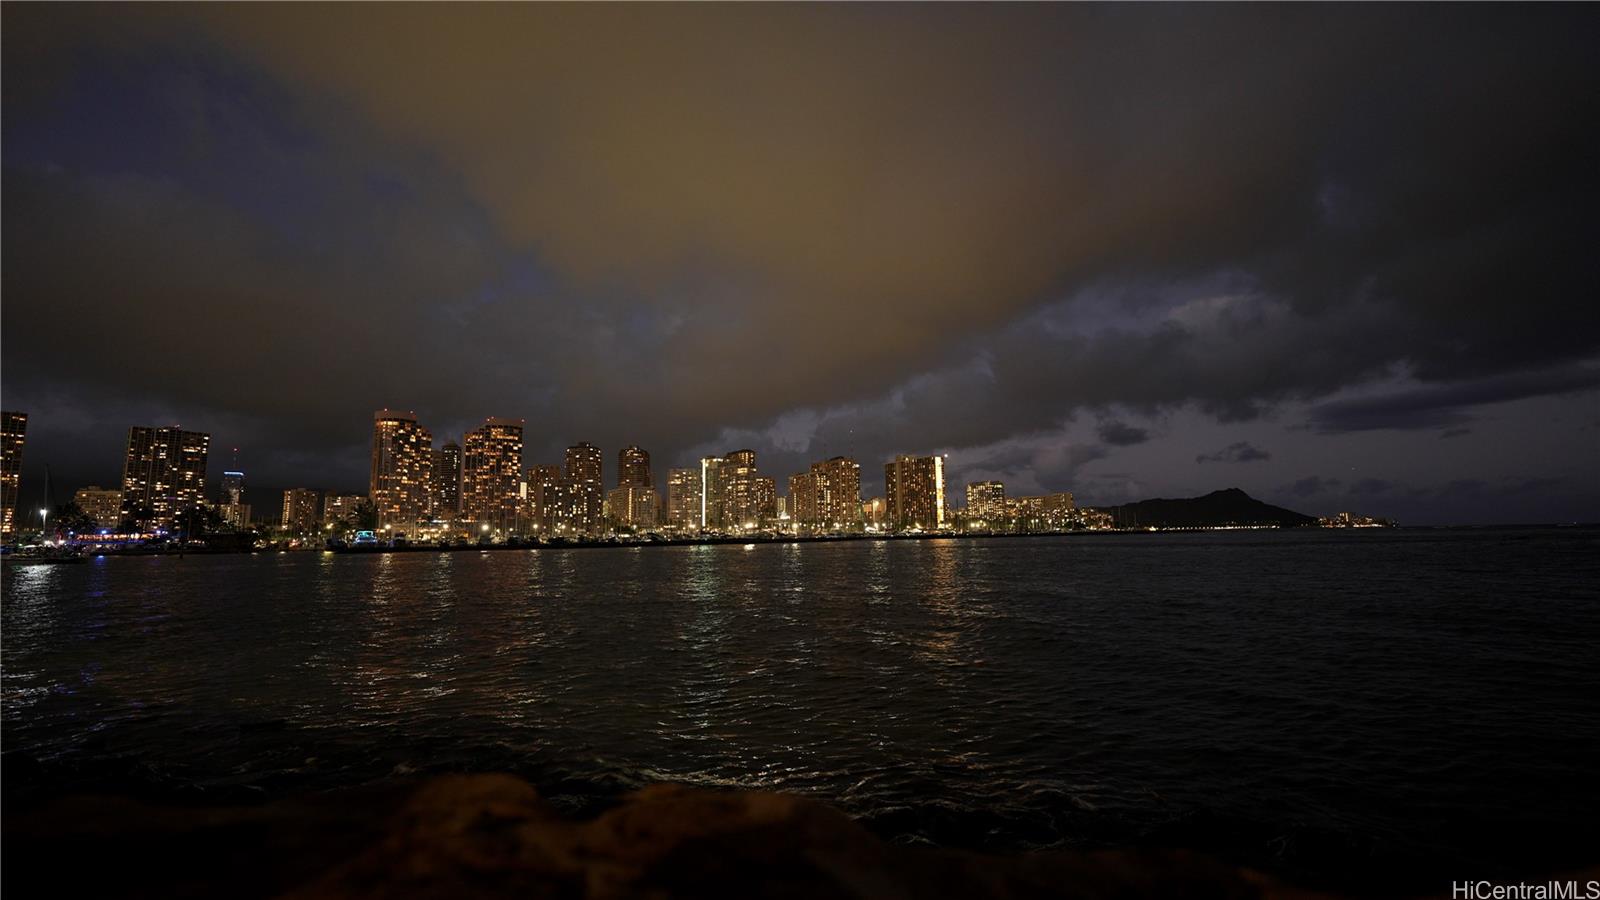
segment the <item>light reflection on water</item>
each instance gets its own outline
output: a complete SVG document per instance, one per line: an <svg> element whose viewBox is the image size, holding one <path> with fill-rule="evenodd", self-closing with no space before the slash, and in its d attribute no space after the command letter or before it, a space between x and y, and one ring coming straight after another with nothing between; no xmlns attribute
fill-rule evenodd
<svg viewBox="0 0 1600 900"><path fill-rule="evenodd" d="M1492 861L1535 841L1558 848L1560 828L1576 833L1600 795L1590 757L1600 738L1597 718L1600 557L1588 533L1491 532L1453 535L1201 535L1002 541L862 541L827 544L347 555L309 553L95 560L83 566L6 568L3 578L3 738L7 761L36 760L6 791L82 785L85 778L279 789L362 781L416 768L519 770L555 793L661 779L815 792L902 839L1007 847L1129 839L1183 823L1246 848L1365 841L1393 852ZM1518 732L1483 731L1497 716L1516 716Z"/></svg>

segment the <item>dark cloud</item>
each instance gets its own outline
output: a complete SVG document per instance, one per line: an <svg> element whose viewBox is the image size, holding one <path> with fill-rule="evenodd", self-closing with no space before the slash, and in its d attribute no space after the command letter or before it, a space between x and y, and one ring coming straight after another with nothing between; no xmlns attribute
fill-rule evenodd
<svg viewBox="0 0 1600 900"><path fill-rule="evenodd" d="M1130 446L1144 443L1150 439L1148 431L1117 420L1108 420L1099 425L1097 432L1102 441L1115 446Z"/></svg>
<svg viewBox="0 0 1600 900"><path fill-rule="evenodd" d="M1207 454L1200 454L1195 457L1195 463L1242 463L1269 460L1272 454L1257 447L1248 442L1236 442L1220 450Z"/></svg>
<svg viewBox="0 0 1600 900"><path fill-rule="evenodd" d="M115 470L116 436L134 415L204 423L269 482L360 486L371 408L412 407L444 435L491 414L528 417L530 462L578 439L649 445L662 467L712 446L755 445L778 473L836 451L856 454L869 474L893 452L972 451L951 466L1002 470L1056 485L1113 448L1152 443L1146 430L1108 419L1093 445L1060 437L1083 410L1151 414L1191 406L1225 422L1257 422L1289 403L1311 402L1314 431L1458 427L1477 405L1592 388L1600 306L1592 303L1600 96L1593 8L570 5L20 6L6 9L3 371L8 405L35 406L41 451L77 474Z"/></svg>
<svg viewBox="0 0 1600 900"><path fill-rule="evenodd" d="M1383 479L1371 478L1363 478L1350 486L1349 493L1354 496L1378 495L1388 493L1397 487L1391 482Z"/></svg>
<svg viewBox="0 0 1600 900"><path fill-rule="evenodd" d="M1324 433L1380 429L1418 429L1457 425L1471 420L1470 410L1474 407L1538 396L1555 395L1592 390L1600 386L1600 367L1583 363L1553 368L1518 372L1446 384L1426 386L1380 396L1328 402L1312 408L1310 412L1311 425ZM1449 430L1465 433L1458 428Z"/></svg>
<svg viewBox="0 0 1600 900"><path fill-rule="evenodd" d="M1289 485L1279 488L1278 493L1301 498L1311 497L1330 493L1342 484L1341 480L1336 478L1325 478L1313 475L1298 480Z"/></svg>

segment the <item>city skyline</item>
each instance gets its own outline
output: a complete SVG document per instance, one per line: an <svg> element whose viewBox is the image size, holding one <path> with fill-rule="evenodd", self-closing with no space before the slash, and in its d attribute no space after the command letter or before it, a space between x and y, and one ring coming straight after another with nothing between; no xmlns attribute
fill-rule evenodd
<svg viewBox="0 0 1600 900"><path fill-rule="evenodd" d="M376 31L359 10L329 6L16 6L7 10L6 49L4 408L30 412L20 505L40 502L45 463L63 490L116 483L117 446L131 423L183 423L236 448L253 490L363 488L369 433L354 423L388 402L458 441L488 414L525 418L528 456L557 462L574 435L607 449L647 445L665 504L663 473L735 447L753 449L779 484L819 459L861 460L863 494L883 493L881 461L903 453L949 456L952 483L994 479L1033 495L1065 490L1101 504L1236 485L1275 503L1330 511L1353 506L1414 523L1567 522L1600 516L1600 307L1592 303L1597 105L1594 15L1581 8L986 7L417 7L395 10ZM97 350L60 361L66 343ZM424 72L398 60L439 59Z"/></svg>

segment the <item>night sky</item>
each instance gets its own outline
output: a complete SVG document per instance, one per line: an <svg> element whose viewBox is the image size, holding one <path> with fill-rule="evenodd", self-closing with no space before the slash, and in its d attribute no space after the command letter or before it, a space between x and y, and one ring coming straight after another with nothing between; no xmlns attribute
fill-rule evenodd
<svg viewBox="0 0 1600 900"><path fill-rule="evenodd" d="M413 409L441 443L493 415L527 418L527 463L558 462L564 446L586 439L604 448L609 485L620 445L649 449L661 484L668 466L748 446L780 484L810 461L844 453L862 462L864 495L882 492L882 461L898 452L948 452L952 486L995 476L1014 494L1071 489L1087 505L1234 487L1313 515L1347 509L1419 524L1596 520L1600 509L1600 6L1374 6L178 5L167 7L6 4L3 15L3 406L30 412L23 503L38 503L48 462L58 502L83 483L117 486L128 425L177 423L213 434L212 480L238 455L257 509L275 509L284 486L365 491L373 409Z"/></svg>

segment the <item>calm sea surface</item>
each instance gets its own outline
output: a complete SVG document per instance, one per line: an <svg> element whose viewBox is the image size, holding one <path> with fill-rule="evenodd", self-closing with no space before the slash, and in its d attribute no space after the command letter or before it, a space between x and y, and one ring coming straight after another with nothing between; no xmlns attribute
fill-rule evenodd
<svg viewBox="0 0 1600 900"><path fill-rule="evenodd" d="M805 792L839 805L890 839L1003 850L1049 846L1183 845L1333 883L1402 872L1426 886L1443 877L1536 873L1600 856L1600 531L1511 530L1237 533L342 556L313 553L101 559L79 566L6 569L2 608L4 790L9 804L67 791L112 789L231 801L439 770L511 770L529 777L552 799L582 812L635 785L660 780Z"/></svg>

